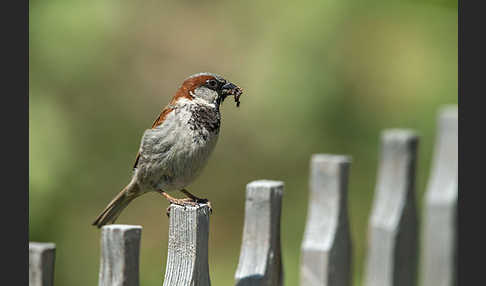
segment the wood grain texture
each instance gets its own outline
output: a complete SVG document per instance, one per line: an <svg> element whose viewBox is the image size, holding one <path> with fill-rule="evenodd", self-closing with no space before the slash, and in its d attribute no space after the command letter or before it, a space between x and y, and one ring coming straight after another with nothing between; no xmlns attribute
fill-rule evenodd
<svg viewBox="0 0 486 286"><path fill-rule="evenodd" d="M99 277L99 286L139 286L139 259L141 235L142 226L129 225L113 224L103 226L101 232L101 255Z"/></svg>
<svg viewBox="0 0 486 286"><path fill-rule="evenodd" d="M458 115L457 106L447 106L440 111L438 120L436 140L431 172L425 196L424 209L424 218L422 242L421 285L434 286L448 286L457 285L456 271L457 255L457 209L458 187Z"/></svg>
<svg viewBox="0 0 486 286"><path fill-rule="evenodd" d="M303 240L300 273L300 286L350 286L352 281L351 260L351 243L347 205L347 194L348 176L351 159L347 156L317 154L312 156L310 170L310 193L306 227Z"/></svg>
<svg viewBox="0 0 486 286"><path fill-rule="evenodd" d="M279 181L260 180L249 183L246 188L245 219L239 261L235 276L236 286L279 286L283 285L283 273L281 257L280 228L281 204L283 193L284 183Z"/></svg>
<svg viewBox="0 0 486 286"><path fill-rule="evenodd" d="M54 273L55 253L56 247L54 243L29 242L29 286L52 286L54 279Z"/></svg>
<svg viewBox="0 0 486 286"><path fill-rule="evenodd" d="M382 147L372 212L369 223L368 236L368 245L364 286L416 286L417 258L417 219L415 197L415 171L417 158L418 138L414 131L396 129L384 131L382 135Z"/></svg>
<svg viewBox="0 0 486 286"><path fill-rule="evenodd" d="M209 218L210 213L208 204L200 204L197 206L182 206L171 204L170 209L169 236L168 247L168 254L164 281L163 286L207 286L211 285L210 281L208 259Z"/></svg>

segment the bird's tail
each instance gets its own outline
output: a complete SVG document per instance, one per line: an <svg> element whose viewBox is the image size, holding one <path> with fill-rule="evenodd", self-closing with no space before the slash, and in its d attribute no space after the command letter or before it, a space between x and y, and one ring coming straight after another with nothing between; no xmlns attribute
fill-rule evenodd
<svg viewBox="0 0 486 286"><path fill-rule="evenodd" d="M136 198L141 194L138 184L133 181L123 189L106 207L92 224L100 228L104 225L114 223L123 210L127 207L130 202Z"/></svg>

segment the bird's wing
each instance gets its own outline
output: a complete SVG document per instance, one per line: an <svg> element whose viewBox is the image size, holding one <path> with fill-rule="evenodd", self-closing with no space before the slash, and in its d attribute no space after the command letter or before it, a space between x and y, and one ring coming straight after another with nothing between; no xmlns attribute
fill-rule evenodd
<svg viewBox="0 0 486 286"><path fill-rule="evenodd" d="M170 105L166 106L155 120L153 123L151 128L153 129L157 127L163 123L168 114L174 110L174 107ZM134 169L136 168L140 158L140 152L139 150L136 156L135 162L133 166L133 170Z"/></svg>

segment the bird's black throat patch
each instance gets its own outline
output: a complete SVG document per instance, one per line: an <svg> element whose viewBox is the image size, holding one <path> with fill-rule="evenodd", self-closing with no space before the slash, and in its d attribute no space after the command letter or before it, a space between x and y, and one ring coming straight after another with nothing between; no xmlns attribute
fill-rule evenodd
<svg viewBox="0 0 486 286"><path fill-rule="evenodd" d="M201 136L206 137L205 130L206 130L210 133L219 133L220 123L221 117L218 108L214 108L206 106L200 105L195 105L191 107L191 117L188 122L190 129L199 133ZM202 138L205 140L206 138Z"/></svg>

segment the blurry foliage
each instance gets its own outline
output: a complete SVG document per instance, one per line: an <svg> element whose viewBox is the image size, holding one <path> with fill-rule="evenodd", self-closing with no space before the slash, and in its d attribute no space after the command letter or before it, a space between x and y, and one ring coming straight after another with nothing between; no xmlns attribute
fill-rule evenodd
<svg viewBox="0 0 486 286"><path fill-rule="evenodd" d="M417 191L419 208L429 172L431 152L435 138L436 111L440 105L457 103L457 3L453 1L298 1L30 1L29 17L30 95L29 241L54 241L58 246L55 278L58 285L96 285L99 257L99 231L90 225L98 213L128 181L141 135L169 100L184 78L196 72L209 71L221 74L245 88L241 107L237 110L230 100L224 103L221 135L218 145L204 173L189 189L201 196L211 198L215 211L211 219L210 249L209 253L211 277L214 285L231 285L238 260L243 222L245 184L252 180L265 178L285 181L286 186L282 213L282 241L286 285L297 285L300 247L307 207L309 157L314 153L350 154L353 158L349 188L349 203L354 255L355 285L360 285L366 242L367 221L372 202L379 150L379 136L382 129L399 127L416 129L421 136ZM160 285L164 274L167 242L166 201L157 194L148 194L133 202L117 222L143 225L141 260L141 285Z"/></svg>

